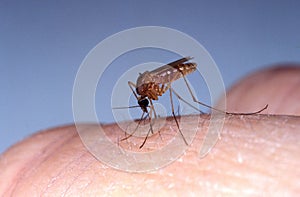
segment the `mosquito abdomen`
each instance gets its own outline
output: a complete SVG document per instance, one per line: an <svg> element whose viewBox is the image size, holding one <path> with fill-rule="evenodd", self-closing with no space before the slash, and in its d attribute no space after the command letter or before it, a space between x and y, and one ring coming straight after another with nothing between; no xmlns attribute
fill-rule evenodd
<svg viewBox="0 0 300 197"><path fill-rule="evenodd" d="M165 69L161 72L154 74L155 73L150 73L152 76L152 80L156 83L161 84L165 84L176 81L177 80L182 77L187 75L195 71L197 66L197 64L195 63L184 63L186 64L181 64L171 67L167 65L166 64L166 69Z"/></svg>

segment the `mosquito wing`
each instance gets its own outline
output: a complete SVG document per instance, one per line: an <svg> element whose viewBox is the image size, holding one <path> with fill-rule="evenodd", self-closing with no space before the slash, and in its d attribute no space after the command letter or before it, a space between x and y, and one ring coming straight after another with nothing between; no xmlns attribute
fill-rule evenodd
<svg viewBox="0 0 300 197"><path fill-rule="evenodd" d="M196 63L192 63L186 62L192 59L191 57L185 57L181 59L180 59L160 67L156 69L149 72L153 80L153 82L160 84L164 84L175 81L183 76L195 71L196 69L197 64Z"/></svg>
<svg viewBox="0 0 300 197"><path fill-rule="evenodd" d="M162 73L166 71L171 69L172 68L176 68L179 64L183 64L183 63L188 61L194 58L190 57L185 57L183 58L182 58L173 62L169 63L158 68L154 70L150 71L150 73L152 73L157 74Z"/></svg>

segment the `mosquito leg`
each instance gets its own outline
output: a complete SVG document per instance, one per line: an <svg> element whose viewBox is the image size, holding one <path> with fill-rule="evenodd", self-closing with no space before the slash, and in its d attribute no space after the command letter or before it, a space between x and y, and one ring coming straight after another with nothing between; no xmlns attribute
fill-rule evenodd
<svg viewBox="0 0 300 197"><path fill-rule="evenodd" d="M143 142L140 146L139 148L141 149L145 144L147 140L151 130L152 130L151 126L150 126L149 130ZM153 132L154 131L152 131L152 132Z"/></svg>
<svg viewBox="0 0 300 197"><path fill-rule="evenodd" d="M184 75L183 74L183 78L185 82L189 92L192 97L193 101L199 104L216 111L227 114L232 115L250 115L257 114L265 110L268 106L267 104L263 109L262 107L262 109L255 112L247 113L234 113L221 110L210 106L204 103L197 100L193 94L189 85Z"/></svg>
<svg viewBox="0 0 300 197"><path fill-rule="evenodd" d="M157 119L157 115L152 101L153 100L149 99L150 101L150 107L153 111L154 115L154 118Z"/></svg>
<svg viewBox="0 0 300 197"><path fill-rule="evenodd" d="M153 133L152 120L151 115L152 117L151 113L149 117L150 121L150 127L145 138L143 142L140 146L139 148L141 149L145 144L147 140L150 133L150 132ZM150 110L151 112L151 109Z"/></svg>
<svg viewBox="0 0 300 197"><path fill-rule="evenodd" d="M144 140L142 144L141 144L139 148L141 149L145 144L147 140L150 133L150 131L153 135L152 119L152 112L154 109L153 105L150 99L151 106L150 107L149 117L150 123L150 127Z"/></svg>
<svg viewBox="0 0 300 197"><path fill-rule="evenodd" d="M154 115L154 119L157 120L157 116L153 103L151 99L150 100L150 111L152 109ZM152 118L151 116L150 122L150 126L152 126L156 123L152 123ZM160 130L158 132L161 139L162 139L161 135ZM153 134L153 129L151 129L151 133Z"/></svg>
<svg viewBox="0 0 300 197"><path fill-rule="evenodd" d="M178 99L182 101L188 105L192 108L201 113L202 114L204 114L204 112L200 110L196 107L191 104L180 96L173 88L171 88L173 93L175 94Z"/></svg>
<svg viewBox="0 0 300 197"><path fill-rule="evenodd" d="M172 95L172 91L171 84L167 85L169 86L170 98L172 113L172 114L174 118L178 129L183 139L185 144L188 145L188 144L179 126L179 124L175 115L173 101Z"/></svg>
<svg viewBox="0 0 300 197"><path fill-rule="evenodd" d="M122 139L120 140L122 141L126 140L131 137L132 137L134 133L135 133L139 126L141 122L144 118L144 116L145 112L144 111L134 131L129 135ZM126 131L125 134L126 136Z"/></svg>
<svg viewBox="0 0 300 197"><path fill-rule="evenodd" d="M134 89L136 88L136 86L133 82L129 81L128 80L128 84L133 93L137 100L138 100L139 97L137 95Z"/></svg>

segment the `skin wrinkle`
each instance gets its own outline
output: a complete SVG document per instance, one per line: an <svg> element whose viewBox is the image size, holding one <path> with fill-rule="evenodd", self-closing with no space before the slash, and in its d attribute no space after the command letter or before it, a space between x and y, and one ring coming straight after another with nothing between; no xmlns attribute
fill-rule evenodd
<svg viewBox="0 0 300 197"><path fill-rule="evenodd" d="M80 159L81 159L85 156L91 154L86 150L84 150L84 152L73 160L66 164L65 167L60 170L55 177L55 179L50 179L55 181L50 181L50 182L42 193L45 194L46 194L48 189L50 189L49 185L52 186L53 184L57 179L57 178L61 177L66 174L66 169L70 167L72 165L70 164L76 164L77 162L80 163ZM83 169L78 175L74 175L74 176L71 182L63 194L64 197L70 187L72 186L72 183L74 183L78 177L79 176L85 171L82 171L88 167L88 166L92 164L93 161L92 160L89 164L87 161L87 164ZM75 168L73 167L71 167L71 168ZM51 192L50 193L51 195Z"/></svg>
<svg viewBox="0 0 300 197"><path fill-rule="evenodd" d="M77 180L84 174L86 169L94 163L94 161L90 161L89 164L87 161L87 164L82 168L84 169L81 169L80 173L79 173L75 176L73 177L71 182L63 194L63 196L66 196L67 194L73 186L76 181ZM90 155L87 151L86 153L83 154L86 155L88 155L86 154ZM81 159L79 158L75 159L77 160Z"/></svg>
<svg viewBox="0 0 300 197"><path fill-rule="evenodd" d="M13 195L15 193L15 189L17 189L19 184L25 179L30 176L31 172L35 173L35 169L37 168L45 162L50 158L51 158L54 153L62 147L60 146L64 146L70 142L77 134L75 133L73 134L67 138L57 138L60 139L64 139L59 144L56 140L56 139L47 144L39 153L25 164L23 168L16 176L19 181L18 181L15 183L19 183L14 185L9 193L10 193ZM32 166L33 162L36 165ZM46 155L46 157L41 156L43 155ZM7 193L8 193L8 191L4 192ZM55 147L54 149L52 148Z"/></svg>
<svg viewBox="0 0 300 197"><path fill-rule="evenodd" d="M67 195L67 193L75 184L77 180L82 177L89 167L95 164L97 165L99 164L97 160L86 150L82 155L82 157L85 156L87 156L88 161L84 162L85 163L87 164L79 171L81 173L75 174L77 175L73 177L71 182L65 192L63 196ZM90 184L91 186L92 181L88 181L90 182L83 186L85 189L83 190L86 190L87 189ZM78 163L82 163L81 159L83 159L79 157L75 160L78 161L80 162ZM108 167L103 168L102 166L102 169L107 169ZM105 177L105 174L103 174L101 175ZM103 173L106 173L104 172L106 171L102 170ZM75 195L76 193L72 194ZM89 130L89 128L86 129ZM91 156L93 157L90 157ZM95 174L94 175L95 177Z"/></svg>
<svg viewBox="0 0 300 197"><path fill-rule="evenodd" d="M266 110L270 112L268 113L273 113L295 115L300 115L300 107L296 104L300 98L299 97L299 85L297 86L299 79L300 69L299 65L289 65L281 67L268 68L263 71L259 71L249 76L244 79L239 81L236 85L232 87L227 95L229 98L227 106L229 111L232 110L246 111L256 109L258 102L259 104L268 103L270 107ZM286 93L287 89L293 89L292 94ZM289 103L294 103L294 106Z"/></svg>
<svg viewBox="0 0 300 197"><path fill-rule="evenodd" d="M72 189L77 182L79 183L80 181L79 179L81 178L89 167L90 166L97 162L98 165L98 161L92 156L91 158L91 154L84 148L83 147L84 152L71 162L67 166L66 164L65 168L61 170L65 170L66 172L70 171L69 167L70 168L71 167L71 172L73 168L77 173L73 175L73 173L72 172L70 180L67 185L68 185L66 189L65 187L64 190L62 194L63 196L68 195L69 191L72 190ZM91 184L91 180L88 184L80 184L80 188L82 189L83 188L87 189L88 185ZM82 167L83 168L77 169L77 166L81 166L81 163L87 164ZM51 194L52 193L50 189L49 194ZM66 177L68 174L69 173L65 173ZM77 188L75 190L79 188L77 186ZM75 195L76 193L72 194ZM63 180L63 175L62 178Z"/></svg>
<svg viewBox="0 0 300 197"><path fill-rule="evenodd" d="M54 145L57 143L53 141L51 142L50 142L35 155L34 155L32 159L28 160L23 166L21 170L20 169L16 175L15 174L13 181L12 179L13 184L7 187L7 189L5 193L13 193L16 187L17 187L17 183L21 182L19 181L25 178L24 175L24 174L28 168L29 169L33 170L36 168L32 168L32 166L31 164L36 162L37 161L42 160L38 159L42 157L41 156L46 154L48 149L48 147L53 147L50 145ZM43 133L37 133L39 134L35 134L31 137L38 137ZM61 136L59 135L58 134L57 139L61 139ZM36 163L35 165L36 167L41 163ZM11 190L10 192L7 190ZM13 148L12 146L11 150ZM61 127L64 128L66 127ZM58 129L60 129L59 127ZM51 151L51 148L50 149ZM10 188L12 189L9 189Z"/></svg>
<svg viewBox="0 0 300 197"><path fill-rule="evenodd" d="M249 102L249 100L252 100L251 96L256 89L257 87L257 81L261 78L258 73L258 75L251 75L239 81L228 91L227 95L228 97L229 94L232 99L228 100L227 107L227 111L239 111L240 107L243 106L244 109L246 107L245 104L246 103L253 105L252 102ZM266 75L265 76L263 79L264 80L270 76ZM244 89L247 89L247 91L244 91ZM262 102L257 102L260 103L264 103Z"/></svg>
<svg viewBox="0 0 300 197"><path fill-rule="evenodd" d="M277 102L275 105L275 106L278 106L273 108L273 112L274 110L275 112L280 110L283 106L285 106L286 101L285 100L289 98L290 94L285 94L287 93L291 91L291 86L288 86L288 88L287 86L283 92L284 96L278 97Z"/></svg>
<svg viewBox="0 0 300 197"><path fill-rule="evenodd" d="M281 99L279 100L280 106L279 105L276 109L275 107L275 111L280 111L281 106L289 103L286 102L286 99L295 98L296 101L297 99L298 92L294 90L299 90L300 92L299 86L300 88L300 78L296 78L292 80L296 82L290 83L288 83L292 85L289 85L287 89L286 87L286 91L281 94L286 96L281 96ZM293 107L293 114L299 113L300 112L299 107L297 108ZM290 109L290 105L288 105L289 107ZM298 99L300 99L299 97ZM296 96L293 96L294 95Z"/></svg>

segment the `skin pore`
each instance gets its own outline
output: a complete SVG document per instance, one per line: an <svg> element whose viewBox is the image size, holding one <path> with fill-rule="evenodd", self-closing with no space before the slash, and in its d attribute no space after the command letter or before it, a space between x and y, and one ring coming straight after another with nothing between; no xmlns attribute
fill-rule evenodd
<svg viewBox="0 0 300 197"><path fill-rule="evenodd" d="M193 195L212 196L220 195L237 196L245 195L254 196L269 196L273 194L280 196L295 196L300 193L299 171L300 161L299 153L300 143L300 67L285 65L285 66L270 68L256 73L245 78L229 90L227 97L227 111L236 112L240 111L245 112L254 111L269 103L269 108L261 114L250 116L226 116L225 124L222 132L221 139L205 158L199 159L198 151L206 133L209 122L206 114L198 124L187 117L182 117L180 121L190 121L190 128L192 129L198 126L198 131L192 144L181 158L161 169L148 173L130 173L116 170L105 165L92 156L81 142L74 125L59 127L39 132L13 146L0 156L0 196L72 196L80 194L86 196L104 195L113 196L127 195L160 196L172 195L185 196ZM117 125L111 124L104 127L112 137L121 132ZM171 126L176 131L176 123L170 118L167 127L162 129L161 133L163 139Z"/></svg>

